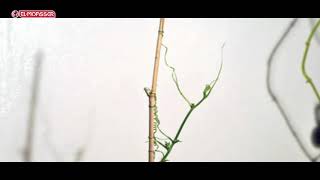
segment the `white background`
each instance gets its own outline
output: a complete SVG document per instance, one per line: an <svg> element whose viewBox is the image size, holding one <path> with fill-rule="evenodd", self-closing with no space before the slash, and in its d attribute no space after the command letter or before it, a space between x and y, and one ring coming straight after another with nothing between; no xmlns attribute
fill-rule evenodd
<svg viewBox="0 0 320 180"><path fill-rule="evenodd" d="M74 161L77 149L85 144L86 150L82 161L147 161L148 109L148 100L142 88L151 86L155 48L159 19L0 19L1 56L0 73L0 161L21 161L21 155L24 145L31 90L33 66L36 53L43 53L43 64L36 116L36 131L33 156L33 161ZM268 56L276 42L291 19L167 19L165 26L164 44L169 47L168 60L177 70L181 86L187 96L194 102L201 98L204 85L216 77L221 59L221 46L225 42L223 71L220 79L210 97L192 114L180 137L181 143L176 145L169 158L172 161L307 161L294 140L278 110L267 93L265 82ZM273 75L274 87L285 106L296 128L308 146L308 150L314 155L320 150L313 148L310 142L310 132L315 123L313 109L317 101L309 86L305 82L299 70L306 40L311 28L309 19L301 19L276 57L276 70ZM158 86L158 104L162 129L173 136L187 111L188 107L179 95L172 82L169 70L164 64L162 55ZM307 67L319 88L320 82L319 44L313 42Z"/></svg>

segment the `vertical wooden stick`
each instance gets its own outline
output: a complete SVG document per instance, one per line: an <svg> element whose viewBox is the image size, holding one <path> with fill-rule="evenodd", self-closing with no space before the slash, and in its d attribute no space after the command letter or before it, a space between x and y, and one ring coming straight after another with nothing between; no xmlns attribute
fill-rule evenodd
<svg viewBox="0 0 320 180"><path fill-rule="evenodd" d="M149 158L149 162L154 162L155 157L154 142L154 114L153 110L156 102L156 94L157 84L158 74L160 55L162 42L164 30L164 24L165 20L164 18L160 18L160 23L159 27L157 43L156 50L154 67L153 74L152 86L149 97L149 152L148 150Z"/></svg>

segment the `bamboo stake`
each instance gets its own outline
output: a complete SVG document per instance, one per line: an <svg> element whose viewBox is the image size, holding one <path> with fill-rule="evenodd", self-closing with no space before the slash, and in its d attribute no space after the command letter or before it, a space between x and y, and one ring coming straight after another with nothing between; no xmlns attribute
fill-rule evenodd
<svg viewBox="0 0 320 180"><path fill-rule="evenodd" d="M164 18L160 18L160 23L159 27L157 43L156 50L154 67L153 74L152 87L149 96L149 152L148 150L149 158L149 162L154 162L155 157L154 142L154 118L153 107L155 106L156 100L156 94L157 84L159 65L160 55L164 29L164 24L165 20Z"/></svg>

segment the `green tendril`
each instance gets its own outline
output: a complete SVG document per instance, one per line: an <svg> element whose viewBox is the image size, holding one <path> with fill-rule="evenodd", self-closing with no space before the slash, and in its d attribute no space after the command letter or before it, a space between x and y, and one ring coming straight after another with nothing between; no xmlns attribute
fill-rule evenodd
<svg viewBox="0 0 320 180"><path fill-rule="evenodd" d="M172 141L173 141L171 137L170 137L165 133L161 130L160 125L160 121L158 113L157 103L157 99L155 96L155 104L152 109L154 117L153 135L154 139L153 139L155 150L156 153L158 153L162 154L163 157L165 154L160 148L160 146L167 150ZM148 88L144 88L144 90L148 97L149 95L150 97L150 89ZM158 137L158 131L162 136L166 137L164 138L162 138ZM154 155L156 156L156 154Z"/></svg>
<svg viewBox="0 0 320 180"><path fill-rule="evenodd" d="M191 108L192 104L188 99L183 93L179 85L178 78L175 71L176 71L174 67L170 66L167 61L167 57L168 49L165 45L162 44L162 45L165 49L165 54L164 58L166 66L170 68L172 71L172 75L171 73L174 84L175 82L176 87L180 94L183 98L188 104Z"/></svg>

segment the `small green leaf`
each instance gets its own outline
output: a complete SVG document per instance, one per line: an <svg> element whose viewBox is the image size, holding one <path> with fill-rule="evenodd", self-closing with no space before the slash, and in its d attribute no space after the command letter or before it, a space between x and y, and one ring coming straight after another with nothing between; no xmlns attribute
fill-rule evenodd
<svg viewBox="0 0 320 180"><path fill-rule="evenodd" d="M169 147L170 149L171 143L166 141L165 143L165 147L168 151Z"/></svg>
<svg viewBox="0 0 320 180"><path fill-rule="evenodd" d="M210 90L211 90L211 86L207 84L204 89L203 92L203 96L207 96Z"/></svg>
<svg viewBox="0 0 320 180"><path fill-rule="evenodd" d="M193 108L195 107L195 104L193 103L191 103L190 107Z"/></svg>

